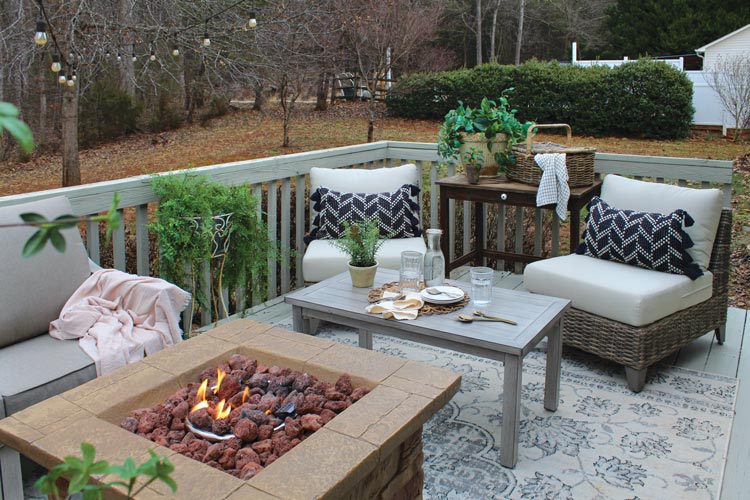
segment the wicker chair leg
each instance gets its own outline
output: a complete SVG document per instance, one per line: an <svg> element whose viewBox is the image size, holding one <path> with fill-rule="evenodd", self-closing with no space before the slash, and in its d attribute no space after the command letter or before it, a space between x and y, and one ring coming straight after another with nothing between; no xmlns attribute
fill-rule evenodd
<svg viewBox="0 0 750 500"><path fill-rule="evenodd" d="M629 367L625 367L627 382L629 387L633 392L638 393L642 390L645 384L648 368L638 369L640 370Z"/></svg>
<svg viewBox="0 0 750 500"><path fill-rule="evenodd" d="M725 340L726 334L726 327L723 325L715 329L715 334L717 341L718 345L723 345Z"/></svg>

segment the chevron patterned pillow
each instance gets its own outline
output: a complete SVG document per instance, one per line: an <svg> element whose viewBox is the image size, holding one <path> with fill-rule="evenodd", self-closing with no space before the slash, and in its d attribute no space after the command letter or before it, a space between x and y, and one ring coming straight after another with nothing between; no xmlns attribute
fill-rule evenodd
<svg viewBox="0 0 750 500"><path fill-rule="evenodd" d="M377 218L381 238L404 238L422 236L418 218L419 208L413 197L417 196L420 190L416 185L404 184L397 191L371 194L359 193L345 193L334 191L326 187L320 187L310 197L314 208L318 213L313 223L312 232L305 238L306 244L315 239L337 239L343 236L344 229L343 222L358 222L368 218Z"/></svg>
<svg viewBox="0 0 750 500"><path fill-rule="evenodd" d="M704 274L686 251L694 244L683 228L693 226L694 221L688 213L680 209L666 215L628 210L620 210L610 206L600 198L594 197L590 203L582 242L576 250L578 254L614 261L667 273L684 275L694 280Z"/></svg>

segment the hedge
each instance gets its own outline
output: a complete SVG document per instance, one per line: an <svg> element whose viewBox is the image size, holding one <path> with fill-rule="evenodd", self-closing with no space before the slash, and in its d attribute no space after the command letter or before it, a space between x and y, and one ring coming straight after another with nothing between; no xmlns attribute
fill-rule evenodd
<svg viewBox="0 0 750 500"><path fill-rule="evenodd" d="M642 60L611 68L604 66L585 67L533 61L517 66L489 64L474 68L437 73L408 75L402 78L393 86L385 101L392 115L410 118L427 118L440 119L461 100L466 105L477 106L483 97L496 98L506 88L514 87L510 100L521 121L531 120L540 123L569 123L576 133L596 136L613 135L668 139L686 137L689 131L694 111L692 104L692 84L682 72L662 62Z"/></svg>

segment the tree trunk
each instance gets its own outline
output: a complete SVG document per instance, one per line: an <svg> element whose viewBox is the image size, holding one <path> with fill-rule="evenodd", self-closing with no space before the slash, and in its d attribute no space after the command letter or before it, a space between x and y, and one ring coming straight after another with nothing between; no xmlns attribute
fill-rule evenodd
<svg viewBox="0 0 750 500"><path fill-rule="evenodd" d="M482 11L481 0L476 0L476 66L482 65L483 61L482 60Z"/></svg>
<svg viewBox="0 0 750 500"><path fill-rule="evenodd" d="M258 111L262 111L262 110L266 103L266 97L264 91L264 86L262 82L258 81L254 87L254 99L253 110Z"/></svg>
<svg viewBox="0 0 750 500"><path fill-rule="evenodd" d="M286 81L282 80L279 86L279 98L283 113L283 140L282 147L289 147L289 125L290 117L288 97L288 85Z"/></svg>
<svg viewBox="0 0 750 500"><path fill-rule="evenodd" d="M81 183L81 179L78 150L78 85L71 87L66 86L62 93L62 106L61 110L62 120L63 158L62 179L62 187L78 185Z"/></svg>
<svg viewBox="0 0 750 500"><path fill-rule="evenodd" d="M39 97L39 107L38 130L37 136L35 142L37 148L46 144L47 140L47 69L45 61L42 60L39 68L37 68L37 78Z"/></svg>
<svg viewBox="0 0 750 500"><path fill-rule="evenodd" d="M132 60L132 53L128 53L128 49L133 48L131 47L120 47L122 59L118 65L120 76L120 85L122 89L126 91L131 98L135 98L135 64ZM132 0L118 0L119 15L119 19L121 26L133 26L133 21Z"/></svg>
<svg viewBox="0 0 750 500"><path fill-rule="evenodd" d="M490 50L490 54L489 54L491 62L497 62L496 46L497 26L497 21L498 13L500 5L499 1L495 4L495 8L493 10L491 26Z"/></svg>
<svg viewBox="0 0 750 500"><path fill-rule="evenodd" d="M374 131L375 109L376 102L374 92L373 90L368 107L368 126L367 143L374 142ZM373 89L375 88L373 85Z"/></svg>
<svg viewBox="0 0 750 500"><path fill-rule="evenodd" d="M319 77L317 90L316 97L316 102L315 111L323 111L327 110L328 106L327 98L328 94L329 76L327 72L323 72Z"/></svg>
<svg viewBox="0 0 750 500"><path fill-rule="evenodd" d="M515 57L515 64L518 65L520 64L521 49L522 43L524 26L525 8L525 0L520 0L519 7L519 16L517 36L516 44Z"/></svg>

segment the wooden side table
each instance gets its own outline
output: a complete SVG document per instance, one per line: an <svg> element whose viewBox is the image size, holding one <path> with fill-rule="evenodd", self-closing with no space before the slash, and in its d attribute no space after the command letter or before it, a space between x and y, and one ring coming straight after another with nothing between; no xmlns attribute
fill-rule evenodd
<svg viewBox="0 0 750 500"><path fill-rule="evenodd" d="M484 236L484 214L479 203L491 203L525 207L536 207L537 186L510 181L503 176L480 178L479 184L473 185L468 183L465 176L461 174L436 181L439 188L440 226L445 233L441 241L442 251L446 258L446 274L458 267L470 262L480 266L483 258L496 259L525 262L531 262L542 259L542 257L512 252L499 251L481 247ZM474 211L476 219L474 230L476 248L450 262L449 256L450 228L448 223L449 217L449 199L474 202ZM578 243L580 235L580 211L592 198L600 193L602 181L597 179L591 186L572 188L568 204L570 215L570 251L574 251ZM548 209L554 209L554 205L548 205Z"/></svg>

